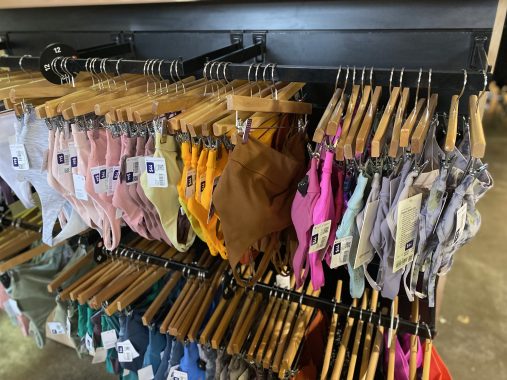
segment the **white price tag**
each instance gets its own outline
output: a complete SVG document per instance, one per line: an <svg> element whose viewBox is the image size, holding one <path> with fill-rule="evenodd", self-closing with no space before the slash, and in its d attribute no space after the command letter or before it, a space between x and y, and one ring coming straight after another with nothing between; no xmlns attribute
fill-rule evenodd
<svg viewBox="0 0 507 380"><path fill-rule="evenodd" d="M52 335L61 335L66 333L65 327L64 327L62 323L58 322L48 322L48 326L49 330Z"/></svg>
<svg viewBox="0 0 507 380"><path fill-rule="evenodd" d="M92 364L96 364L105 362L106 360L107 354L107 350L102 347L97 347L96 351L95 349L95 354L92 360Z"/></svg>
<svg viewBox="0 0 507 380"><path fill-rule="evenodd" d="M360 231L358 247L356 253L355 260L353 264L354 269L355 269L372 260L374 255L374 249L370 241L370 236L372 232L376 217L378 206L379 201L377 200L367 204L364 215L364 219L361 231Z"/></svg>
<svg viewBox="0 0 507 380"><path fill-rule="evenodd" d="M467 203L464 203L458 210L456 214L456 229L453 241L453 244L456 244L460 239L464 231L466 222L467 208Z"/></svg>
<svg viewBox="0 0 507 380"><path fill-rule="evenodd" d="M115 215L116 219L118 219L122 218L123 214L123 210L119 208L116 208Z"/></svg>
<svg viewBox="0 0 507 380"><path fill-rule="evenodd" d="M27 154L25 149L24 144L14 143L9 144L12 160L12 167L16 170L28 170L29 166Z"/></svg>
<svg viewBox="0 0 507 380"><path fill-rule="evenodd" d="M112 167L108 167L107 170L107 195L110 196L114 193L118 184L120 170L120 166L114 166Z"/></svg>
<svg viewBox="0 0 507 380"><path fill-rule="evenodd" d="M87 333L86 332L85 339L85 346L88 351L90 355L95 355L95 350L93 342L93 338Z"/></svg>
<svg viewBox="0 0 507 380"><path fill-rule="evenodd" d="M88 199L88 195L85 186L86 179L85 176L73 173L73 179L75 195L77 199L87 201Z"/></svg>
<svg viewBox="0 0 507 380"><path fill-rule="evenodd" d="M134 157L130 157L126 159L126 181L127 185L130 185L138 182L139 178L140 170L140 158L141 157L138 156Z"/></svg>
<svg viewBox="0 0 507 380"><path fill-rule="evenodd" d="M331 223L331 219L324 222L313 226L309 251L311 254L325 248L329 237Z"/></svg>
<svg viewBox="0 0 507 380"><path fill-rule="evenodd" d="M393 267L393 273L394 273L403 268L413 260L415 249L415 245L418 229L418 223L421 205L422 193L410 197L399 202L397 210L397 225L395 245L395 251Z"/></svg>
<svg viewBox="0 0 507 380"><path fill-rule="evenodd" d="M149 365L141 369L137 372L138 378L140 380L150 380L154 378L153 368L152 365Z"/></svg>
<svg viewBox="0 0 507 380"><path fill-rule="evenodd" d="M67 317L66 320L66 332L68 337L71 337L71 322L69 317Z"/></svg>
<svg viewBox="0 0 507 380"><path fill-rule="evenodd" d="M112 329L113 330L109 330L101 332L101 336L102 344L105 349L109 349L114 348L116 347L117 339L117 337L116 330Z"/></svg>
<svg viewBox="0 0 507 380"><path fill-rule="evenodd" d="M117 346L118 360L121 362L132 362L135 358L139 357L139 354L135 349L130 341L131 340L127 340L122 342L118 342L116 348Z"/></svg>
<svg viewBox="0 0 507 380"><path fill-rule="evenodd" d="M62 149L58 151L56 156L58 168L58 174L60 175L69 174L71 171L69 149Z"/></svg>
<svg viewBox="0 0 507 380"><path fill-rule="evenodd" d="M75 147L75 143L71 142L69 142L68 145L68 149L70 161L70 164L71 168L77 168L78 163L77 152L77 151Z"/></svg>
<svg viewBox="0 0 507 380"><path fill-rule="evenodd" d="M188 376L186 372L181 371L178 369L176 369L180 367L179 365L175 365L169 369L167 380L188 380Z"/></svg>
<svg viewBox="0 0 507 380"><path fill-rule="evenodd" d="M149 187L157 187L164 188L168 187L168 183L165 158L161 157L146 157L145 160L147 180Z"/></svg>
<svg viewBox="0 0 507 380"><path fill-rule="evenodd" d="M92 177L94 190L96 194L107 193L107 167L104 165L96 167L90 168L90 170Z"/></svg>
<svg viewBox="0 0 507 380"><path fill-rule="evenodd" d="M278 274L276 276L276 285L281 288L284 289L290 289L290 276L285 276Z"/></svg>
<svg viewBox="0 0 507 380"><path fill-rule="evenodd" d="M191 197L195 194L195 188L196 170L194 169L189 169L187 172L186 179L185 192L185 196L187 199Z"/></svg>
<svg viewBox="0 0 507 380"><path fill-rule="evenodd" d="M352 236L346 236L344 237L335 239L332 249L332 255L331 259L330 268L333 269L348 263L349 259L350 252L352 244L353 238Z"/></svg>

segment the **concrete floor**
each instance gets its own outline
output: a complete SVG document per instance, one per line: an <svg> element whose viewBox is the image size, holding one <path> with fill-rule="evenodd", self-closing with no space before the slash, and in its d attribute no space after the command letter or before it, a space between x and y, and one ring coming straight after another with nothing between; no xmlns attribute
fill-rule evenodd
<svg viewBox="0 0 507 380"><path fill-rule="evenodd" d="M452 270L447 277L444 300L438 327L439 334L435 342L436 346L455 379L464 380L489 379L506 379L507 354L507 282L505 275L507 260L505 253L505 237L507 233L507 224L504 219L507 214L507 125L488 125L488 135L487 160L496 185L478 205L483 218L482 227L477 237L469 244L459 251ZM13 328L5 314L0 312L0 379L4 380L111 379L115 378L106 373L103 364L92 365L89 356L79 360L74 350L49 340L43 351L37 348L31 338L24 338L18 329Z"/></svg>

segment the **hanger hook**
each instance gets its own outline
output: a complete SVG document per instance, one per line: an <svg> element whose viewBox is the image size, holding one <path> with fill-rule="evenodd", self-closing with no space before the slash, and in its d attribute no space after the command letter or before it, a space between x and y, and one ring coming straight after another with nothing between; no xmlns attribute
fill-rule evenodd
<svg viewBox="0 0 507 380"><path fill-rule="evenodd" d="M415 106L417 106L418 98L419 91L421 78L422 74L422 68L420 68L418 77L417 84L415 100Z"/></svg>
<svg viewBox="0 0 507 380"><path fill-rule="evenodd" d="M392 83L394 71L394 66L391 70L390 74L389 85L389 94L391 94L392 90Z"/></svg>
<svg viewBox="0 0 507 380"><path fill-rule="evenodd" d="M484 78L483 90L480 93L478 97L476 106L478 110L480 100L486 92L487 85L488 83L488 79L487 74L485 70L481 70L482 73Z"/></svg>
<svg viewBox="0 0 507 380"><path fill-rule="evenodd" d="M353 74L352 83L353 87L355 84L356 72L356 68L357 67L353 66Z"/></svg>
<svg viewBox="0 0 507 380"><path fill-rule="evenodd" d="M461 98L464 93L467 82L467 70L465 69L463 69L464 76L463 79L463 85L460 94L458 96L458 101Z"/></svg>
<svg viewBox="0 0 507 380"><path fill-rule="evenodd" d="M345 80L343 91L343 93L345 93L348 82L349 75L350 69L348 65L347 68Z"/></svg>
<svg viewBox="0 0 507 380"><path fill-rule="evenodd" d="M255 76L255 80L257 88L258 88L259 96L260 98L260 94L261 88L259 83L258 74L259 70L262 65L261 63L260 63L256 65Z"/></svg>
<svg viewBox="0 0 507 380"><path fill-rule="evenodd" d="M430 67L428 74L428 90L427 107L429 108L430 99L431 93L431 84L432 70Z"/></svg>
<svg viewBox="0 0 507 380"><path fill-rule="evenodd" d="M182 81L179 74L178 69L179 65L178 63L180 62L181 58L178 58L175 63L175 68L176 78L177 76L179 83L180 81L183 88L183 93L187 92L186 91L185 85Z"/></svg>
<svg viewBox="0 0 507 380"><path fill-rule="evenodd" d="M361 77L361 93L365 92L364 91L364 80L365 70L365 66L363 66Z"/></svg>
<svg viewBox="0 0 507 380"><path fill-rule="evenodd" d="M272 88L272 97L274 91L274 97L277 101L278 99L278 91L276 87L275 76L276 63L271 63L271 79L273 87Z"/></svg>
<svg viewBox="0 0 507 380"><path fill-rule="evenodd" d="M338 88L339 80L341 74L342 68L342 66L340 65L336 76L335 83L335 91Z"/></svg>
<svg viewBox="0 0 507 380"><path fill-rule="evenodd" d="M430 340L432 340L432 336L431 331L428 324L426 322L422 322L422 323L426 328L428 333L429 339Z"/></svg>
<svg viewBox="0 0 507 380"><path fill-rule="evenodd" d="M402 89L403 77L403 76L405 68L406 67L402 67L400 74L399 85L400 89L400 93Z"/></svg>
<svg viewBox="0 0 507 380"><path fill-rule="evenodd" d="M225 82L226 82L225 87L226 87L231 83L227 78L227 67L232 63L230 62L226 62L224 65L223 73ZM231 90L234 95L234 87L235 86L231 85Z"/></svg>
<svg viewBox="0 0 507 380"><path fill-rule="evenodd" d="M26 55L21 56L18 63L20 70L24 72L25 73L27 73L27 71L23 68L22 63L23 59L27 57L32 57L32 55L24 54Z"/></svg>

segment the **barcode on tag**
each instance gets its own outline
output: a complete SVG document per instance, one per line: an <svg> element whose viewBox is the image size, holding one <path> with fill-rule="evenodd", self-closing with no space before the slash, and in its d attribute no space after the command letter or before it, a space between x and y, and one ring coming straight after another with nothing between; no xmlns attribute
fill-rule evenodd
<svg viewBox="0 0 507 380"><path fill-rule="evenodd" d="M93 186L95 193L99 194L103 193L107 193L107 167L104 165L96 167L90 168L90 170L92 177Z"/></svg>
<svg viewBox="0 0 507 380"><path fill-rule="evenodd" d="M316 252L326 247L329 236L331 224L331 219L313 226L311 237L309 252L312 253Z"/></svg>
<svg viewBox="0 0 507 380"><path fill-rule="evenodd" d="M71 142L69 142L68 145L68 149L70 160L70 164L71 168L73 168L77 167L78 161L77 155L77 151L75 147L75 143Z"/></svg>
<svg viewBox="0 0 507 380"><path fill-rule="evenodd" d="M126 340L122 342L118 342L117 345L118 360L121 362L132 362L135 358L139 357L139 353L136 351L129 339Z"/></svg>
<svg viewBox="0 0 507 380"><path fill-rule="evenodd" d="M131 185L138 182L139 176L139 157L137 156L135 157L130 157L126 159L126 172L125 176L127 185Z"/></svg>
<svg viewBox="0 0 507 380"><path fill-rule="evenodd" d="M24 145L25 144L13 143L9 145L12 159L12 167L16 170L29 170L29 166L28 159Z"/></svg>
<svg viewBox="0 0 507 380"><path fill-rule="evenodd" d="M88 199L88 195L85 188L85 183L86 179L85 176L73 173L73 179L75 195L77 199L87 201Z"/></svg>
<svg viewBox="0 0 507 380"><path fill-rule="evenodd" d="M145 160L146 171L148 186L151 187L157 187L164 188L168 186L167 174L166 167L165 159L162 157L146 157Z"/></svg>
<svg viewBox="0 0 507 380"><path fill-rule="evenodd" d="M351 248L352 244L353 238L352 236L347 236L335 239L332 249L332 255L331 259L330 268L333 269L348 263Z"/></svg>
<svg viewBox="0 0 507 380"><path fill-rule="evenodd" d="M191 197L195 194L195 188L196 170L194 169L189 169L187 172L186 178L185 191L185 196L187 199Z"/></svg>

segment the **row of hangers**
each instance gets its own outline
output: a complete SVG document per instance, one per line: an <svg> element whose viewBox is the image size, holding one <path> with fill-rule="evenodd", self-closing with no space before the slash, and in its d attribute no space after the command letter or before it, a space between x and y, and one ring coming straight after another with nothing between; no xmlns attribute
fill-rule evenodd
<svg viewBox="0 0 507 380"><path fill-rule="evenodd" d="M352 160L365 153L366 144L371 133L375 118L379 118L378 125L374 132L371 142L371 157L378 158L385 154L392 159L398 158L401 152L410 149L411 153L418 154L422 153L424 143L437 107L438 94L431 92L431 81L432 69L428 71L427 98L419 98L419 90L422 74L422 68L419 72L418 81L412 108L410 104L410 87L403 87L403 77L404 69L400 69L399 86L392 87L394 67L391 71L388 100L383 110L379 110L382 87L373 85L372 79L374 70L370 68L369 84L364 85L365 67L362 71L360 85L356 83L356 68L353 67L351 92L347 94L350 67L347 67L343 87L338 85L342 69L341 66L337 75L334 92L319 122L313 137L313 142L322 143L326 136L335 136L339 125L343 120L340 138L335 141L334 147L337 161ZM479 99L485 92L487 84L487 76L484 71L484 88L480 95L470 95L468 105L470 118L471 152L473 158L483 158L486 144L479 107ZM467 82L467 71L463 69L464 75L463 86L460 93L452 96L447 123L444 150L449 153L455 149L458 127L459 102L465 91ZM390 141L386 141L391 123L392 127Z"/></svg>

